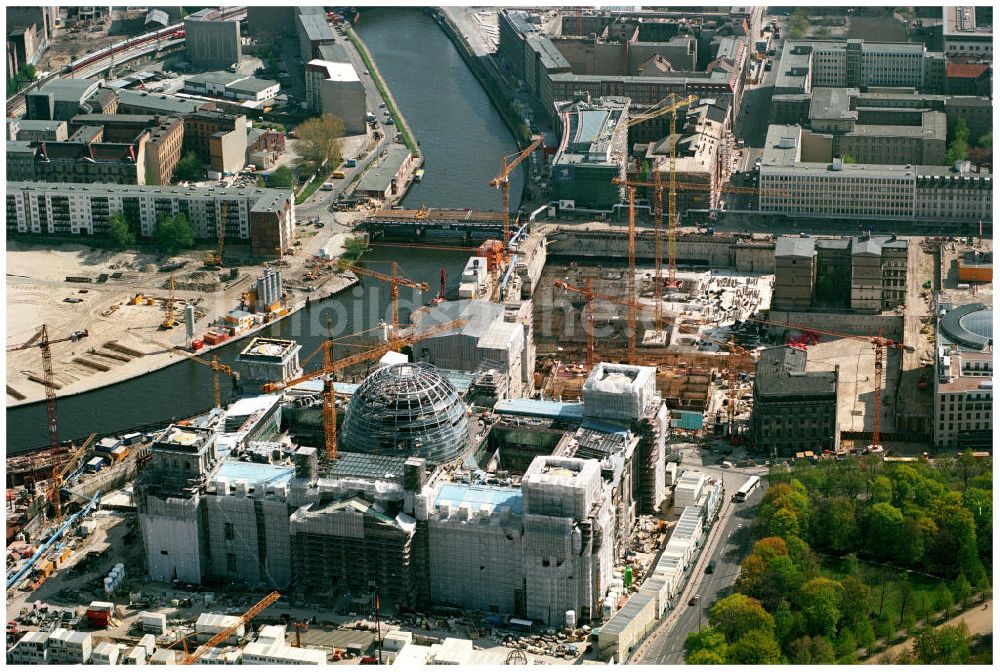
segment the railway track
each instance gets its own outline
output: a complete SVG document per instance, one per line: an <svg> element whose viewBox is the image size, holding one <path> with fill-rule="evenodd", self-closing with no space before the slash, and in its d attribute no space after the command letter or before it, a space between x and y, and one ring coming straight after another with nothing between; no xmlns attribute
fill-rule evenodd
<svg viewBox="0 0 1000 672"><path fill-rule="evenodd" d="M8 118L19 116L25 112L25 94L33 92L53 80L64 77L75 78L88 78L103 71L107 67L114 64L120 65L153 52L175 47L184 42L184 23L178 23L125 40L85 55L58 71L54 72L44 79L35 82L7 99L6 112ZM222 10L221 19L245 19L247 12L246 7L229 7Z"/></svg>

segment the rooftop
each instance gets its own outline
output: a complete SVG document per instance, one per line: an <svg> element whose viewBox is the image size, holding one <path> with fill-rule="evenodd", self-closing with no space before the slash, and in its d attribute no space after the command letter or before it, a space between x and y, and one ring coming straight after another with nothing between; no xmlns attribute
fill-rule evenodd
<svg viewBox="0 0 1000 672"><path fill-rule="evenodd" d="M464 504L471 506L473 510L480 510L484 505L494 510L503 507L509 507L512 513L520 515L523 511L523 497L521 489L501 486L475 485L457 483L446 483L441 489L434 502L435 507L446 505L455 508L459 508Z"/></svg>
<svg viewBox="0 0 1000 672"><path fill-rule="evenodd" d="M34 181L7 182L8 193L13 190L32 191L62 195L98 192L103 195L139 196L145 198L153 198L161 195L166 197L215 198L225 197L253 199L252 211L280 211L291 197L290 190L267 188L260 188L253 186L227 187L198 187L178 185L164 185L160 186L138 185L80 183L54 183ZM8 143L8 153L11 144L20 145L28 143Z"/></svg>
<svg viewBox="0 0 1000 672"><path fill-rule="evenodd" d="M356 71L350 62L334 62L315 59L308 62L307 69L312 70L322 69L326 71L327 80L341 82L355 82L360 81Z"/></svg>
<svg viewBox="0 0 1000 672"><path fill-rule="evenodd" d="M262 484L266 486L271 486L290 483L294 476L295 466L284 466L250 462L245 462L233 459L224 461L217 473L214 480L224 480L230 483L244 481L251 486Z"/></svg>
<svg viewBox="0 0 1000 672"><path fill-rule="evenodd" d="M176 115L184 115L189 114L205 106L205 103L163 94L154 94L142 91L128 90L118 91L119 103L123 106L139 107Z"/></svg>
<svg viewBox="0 0 1000 672"><path fill-rule="evenodd" d="M363 192L374 191L384 193L391 185L392 181L401 167L411 156L408 148L396 146L389 150L386 156L378 165L367 171L356 187L356 191Z"/></svg>
<svg viewBox="0 0 1000 672"><path fill-rule="evenodd" d="M505 399L498 402L494 408L495 412L502 414L559 419L564 420L583 421L584 403L576 402L560 402L549 400L519 398L517 399Z"/></svg>
<svg viewBox="0 0 1000 672"><path fill-rule="evenodd" d="M325 15L321 12L317 14L311 13L308 14L299 12L297 19L302 26L308 40L311 42L326 40L333 41L334 37L333 31L329 25Z"/></svg>
<svg viewBox="0 0 1000 672"><path fill-rule="evenodd" d="M836 396L837 374L831 371L806 372L807 352L803 350L786 346L778 346L763 350L756 365L755 394L759 397L808 396Z"/></svg>
<svg viewBox="0 0 1000 672"><path fill-rule="evenodd" d="M815 241L812 237L804 238L797 236L783 236L776 239L775 253L775 257L796 258L811 259L815 253Z"/></svg>
<svg viewBox="0 0 1000 672"><path fill-rule="evenodd" d="M981 351L992 345L992 309L981 303L974 303L956 307L946 312L940 323L940 330L947 339L958 345L972 350Z"/></svg>

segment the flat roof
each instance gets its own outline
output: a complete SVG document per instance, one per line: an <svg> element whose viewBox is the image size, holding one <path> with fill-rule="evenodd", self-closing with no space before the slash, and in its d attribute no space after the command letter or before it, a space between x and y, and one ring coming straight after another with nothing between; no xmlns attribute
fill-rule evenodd
<svg viewBox="0 0 1000 672"><path fill-rule="evenodd" d="M362 192L371 191L385 192L389 188L399 169L411 156L410 151L404 147L395 147L390 149L384 160L366 173L355 189Z"/></svg>
<svg viewBox="0 0 1000 672"><path fill-rule="evenodd" d="M790 257L810 259L815 255L815 240L812 238L802 238L798 236L782 236L777 239L775 247L775 257Z"/></svg>
<svg viewBox="0 0 1000 672"><path fill-rule="evenodd" d="M521 489L501 486L476 485L457 483L446 483L434 501L434 507L445 505L457 508L464 504L469 504L474 510L478 510L481 506L486 505L496 508L504 506L509 507L512 513L519 514L523 512L523 495Z"/></svg>
<svg viewBox="0 0 1000 672"><path fill-rule="evenodd" d="M67 121L57 120L42 120L20 119L12 119L8 122L15 124L19 130L34 130L38 131L47 130L56 130L61 126L66 125Z"/></svg>
<svg viewBox="0 0 1000 672"><path fill-rule="evenodd" d="M205 103L193 101L165 94L155 94L125 89L118 92L118 96L120 105L143 107L176 114L189 114L201 108Z"/></svg>
<svg viewBox="0 0 1000 672"><path fill-rule="evenodd" d="M340 82L355 82L360 81L357 73L353 66L350 62L335 62L315 59L308 62L307 66L312 66L312 69L321 68L325 69L328 80Z"/></svg>
<svg viewBox="0 0 1000 672"><path fill-rule="evenodd" d="M495 413L569 420L577 420L582 421L584 412L584 404L580 402L560 402L549 400L520 398L500 400L494 407Z"/></svg>
<svg viewBox="0 0 1000 672"><path fill-rule="evenodd" d="M295 466L281 466L261 463L247 462L236 460L225 460L213 480L223 479L231 483L239 481L244 481L251 485L263 482L269 485L289 484L294 476Z"/></svg>
<svg viewBox="0 0 1000 672"><path fill-rule="evenodd" d="M297 18L306 34L307 39L311 42L325 40L334 40L334 34L327 21L325 15L321 12L317 14L307 14L299 12Z"/></svg>

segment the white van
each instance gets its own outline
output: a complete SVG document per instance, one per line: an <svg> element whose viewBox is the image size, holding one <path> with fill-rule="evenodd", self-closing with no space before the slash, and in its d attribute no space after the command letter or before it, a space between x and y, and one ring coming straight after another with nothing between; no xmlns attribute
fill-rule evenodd
<svg viewBox="0 0 1000 672"><path fill-rule="evenodd" d="M321 189L324 191L330 191L334 190L335 186L332 182L327 182L322 185Z"/></svg>

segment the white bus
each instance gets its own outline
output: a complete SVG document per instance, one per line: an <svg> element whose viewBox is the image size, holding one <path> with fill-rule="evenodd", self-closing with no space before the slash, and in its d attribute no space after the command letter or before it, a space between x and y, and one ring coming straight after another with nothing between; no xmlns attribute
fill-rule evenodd
<svg viewBox="0 0 1000 672"><path fill-rule="evenodd" d="M733 496L733 501L742 502L746 500L760 485L760 478L756 476L750 476Z"/></svg>

